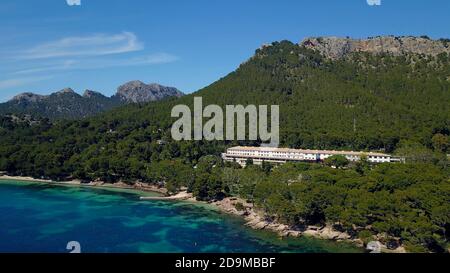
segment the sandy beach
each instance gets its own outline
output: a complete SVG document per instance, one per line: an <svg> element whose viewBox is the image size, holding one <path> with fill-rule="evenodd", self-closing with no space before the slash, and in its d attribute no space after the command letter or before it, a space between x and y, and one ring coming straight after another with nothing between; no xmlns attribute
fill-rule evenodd
<svg viewBox="0 0 450 273"><path fill-rule="evenodd" d="M92 187L102 188L123 189L135 190L145 192L149 192L158 193L163 195L167 194L167 190L164 188L139 182L137 182L132 185L122 182L118 182L113 184L100 181L93 181L88 183L84 183L79 180L73 180L57 182L51 180L41 179L37 179L30 177L16 176L0 175L0 180L8 180L20 182L30 182L52 184L62 186L66 185L69 186Z"/></svg>

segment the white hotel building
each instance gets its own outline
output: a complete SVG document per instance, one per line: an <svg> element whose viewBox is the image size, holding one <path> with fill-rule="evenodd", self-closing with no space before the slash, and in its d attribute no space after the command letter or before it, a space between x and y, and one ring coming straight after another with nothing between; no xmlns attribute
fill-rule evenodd
<svg viewBox="0 0 450 273"><path fill-rule="evenodd" d="M299 162L319 162L324 160L329 157L336 155L340 155L344 156L351 162L359 161L364 155L370 163L379 163L402 162L402 158L393 157L392 155L381 153L365 152L343 151L319 150L307 150L283 148L259 147L244 147L240 146L227 149L226 153L222 154L223 159L227 161L234 161L244 166L248 159L252 159L254 164L262 164L263 161L273 163Z"/></svg>

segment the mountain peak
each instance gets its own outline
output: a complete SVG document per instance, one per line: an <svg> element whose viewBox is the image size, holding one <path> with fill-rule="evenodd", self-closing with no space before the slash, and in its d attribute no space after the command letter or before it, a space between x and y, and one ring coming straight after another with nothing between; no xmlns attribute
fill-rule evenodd
<svg viewBox="0 0 450 273"><path fill-rule="evenodd" d="M145 85L145 83L139 80L132 80L134 81L130 81L122 85L129 85L138 86Z"/></svg>
<svg viewBox="0 0 450 273"><path fill-rule="evenodd" d="M19 102L17 103L24 102L37 102L43 99L45 96L40 95L29 92L25 92L15 96L9 101L12 102Z"/></svg>
<svg viewBox="0 0 450 273"><path fill-rule="evenodd" d="M12 113L23 114L29 114L53 119L66 118L71 119L88 117L128 103L142 103L159 100L172 96L178 97L184 95L178 89L171 87L167 87L154 83L149 85L137 80L126 83L118 88L117 94L111 97L107 97L100 93L89 89L84 92L83 97L70 88L66 88L49 95L38 95L30 92L19 94L9 101L4 103L0 103L0 115Z"/></svg>
<svg viewBox="0 0 450 273"><path fill-rule="evenodd" d="M88 90L88 89L83 93L83 97L87 98L100 97L105 97L104 95L99 92L91 90Z"/></svg>
<svg viewBox="0 0 450 273"><path fill-rule="evenodd" d="M141 81L135 80L136 81L131 81L124 84L119 87L116 94L121 100L133 103L142 103L159 100L168 97L172 96L179 97L184 94L174 87L167 87L156 83L146 84Z"/></svg>
<svg viewBox="0 0 450 273"><path fill-rule="evenodd" d="M299 45L302 46L319 51L323 55L332 59L339 59L344 57L353 52L366 52L375 54L388 53L397 56L409 53L418 54L422 54L434 56L444 53L450 53L449 41L445 39L437 40L433 40L425 36L420 37L408 36L396 37L398 36L378 36L376 37L370 37L366 39L353 39L348 37L344 38L340 37L312 37L304 39Z"/></svg>
<svg viewBox="0 0 450 273"><path fill-rule="evenodd" d="M65 88L61 90L56 92L56 94L75 94L75 91L73 89L69 88Z"/></svg>

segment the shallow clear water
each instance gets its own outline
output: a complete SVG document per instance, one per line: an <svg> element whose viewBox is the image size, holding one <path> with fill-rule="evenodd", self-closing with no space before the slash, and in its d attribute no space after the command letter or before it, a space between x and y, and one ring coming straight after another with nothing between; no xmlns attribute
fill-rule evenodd
<svg viewBox="0 0 450 273"><path fill-rule="evenodd" d="M306 238L292 239L280 239L275 233L254 230L244 227L242 219L224 214L206 205L200 205L186 202L164 201L140 201L138 192L122 190L107 190L101 189L6 181L0 181L0 252L68 252L65 247L69 241L79 241L82 252L118 253L141 252L149 253L212 252L358 252L362 250L347 244Z"/></svg>

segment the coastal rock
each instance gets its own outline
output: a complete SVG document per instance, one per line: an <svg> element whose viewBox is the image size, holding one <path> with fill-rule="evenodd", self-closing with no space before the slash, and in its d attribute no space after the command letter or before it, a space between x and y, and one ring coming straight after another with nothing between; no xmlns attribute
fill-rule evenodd
<svg viewBox="0 0 450 273"><path fill-rule="evenodd" d="M239 202L237 198L224 198L224 199L217 201L213 203L223 211L227 213L245 217L250 216L250 213L251 207L246 204L243 209L240 210L236 209L236 203L241 203L242 204L246 202L240 201Z"/></svg>
<svg viewBox="0 0 450 273"><path fill-rule="evenodd" d="M320 231L318 230L322 229L322 227L314 226L309 226L308 225L307 230L316 231Z"/></svg>
<svg viewBox="0 0 450 273"><path fill-rule="evenodd" d="M257 222L258 224L259 220L257 219L253 219L250 217L246 219L247 221L246 225L248 226L252 226L256 225Z"/></svg>
<svg viewBox="0 0 450 273"><path fill-rule="evenodd" d="M261 230L266 228L269 224L268 223L264 221L259 221L261 222L257 222L253 227L255 229Z"/></svg>
<svg viewBox="0 0 450 273"><path fill-rule="evenodd" d="M255 229L264 229L267 225L268 227L268 223L265 222L258 219L253 219L255 220L248 221L246 225Z"/></svg>
<svg viewBox="0 0 450 273"><path fill-rule="evenodd" d="M324 239L335 240L341 235L341 233L333 230L333 229L329 227L325 227L319 232L319 236Z"/></svg>
<svg viewBox="0 0 450 273"><path fill-rule="evenodd" d="M287 225L281 224L279 225L276 227L275 226L275 231L279 231L280 232L289 230L289 227Z"/></svg>
<svg viewBox="0 0 450 273"><path fill-rule="evenodd" d="M383 247L381 243L378 241L372 241L368 243L366 249L370 251L370 253L381 253L382 247Z"/></svg>
<svg viewBox="0 0 450 273"><path fill-rule="evenodd" d="M360 247L364 247L364 243L361 239L357 238L349 240L351 242Z"/></svg>
<svg viewBox="0 0 450 273"><path fill-rule="evenodd" d="M279 232L279 235L282 237L298 237L302 235L302 233L298 231L289 230L285 230L287 231Z"/></svg>
<svg viewBox="0 0 450 273"><path fill-rule="evenodd" d="M303 233L303 235L311 237L317 237L319 233L317 232L319 231L315 230L307 229L309 230L305 230Z"/></svg>
<svg viewBox="0 0 450 273"><path fill-rule="evenodd" d="M245 226L258 230L269 230L277 233L281 237L294 237L307 236L317 238L330 240L351 242L361 247L364 247L364 243L359 238L354 238L346 232L336 230L332 225L322 226L308 226L304 228L300 227L296 228L267 219L264 215L255 210L252 205L239 198L225 198L213 203L224 212L237 215L239 211L235 209L235 205L239 203L243 204L246 209L246 213L244 214ZM383 251L388 248L384 247ZM396 250L390 252L398 252Z"/></svg>
<svg viewBox="0 0 450 273"><path fill-rule="evenodd" d="M319 227L317 226L308 226L305 231L302 232L303 235L313 237L330 240L345 241L350 240L351 236L345 232L341 232L334 229L330 226Z"/></svg>
<svg viewBox="0 0 450 273"><path fill-rule="evenodd" d="M266 226L266 230L267 229L277 232L279 234L283 234L289 231L289 227L287 225L276 223L270 223Z"/></svg>
<svg viewBox="0 0 450 273"><path fill-rule="evenodd" d="M339 240L344 240L342 241L348 240L352 237L348 234L346 233L340 233L336 239Z"/></svg>

